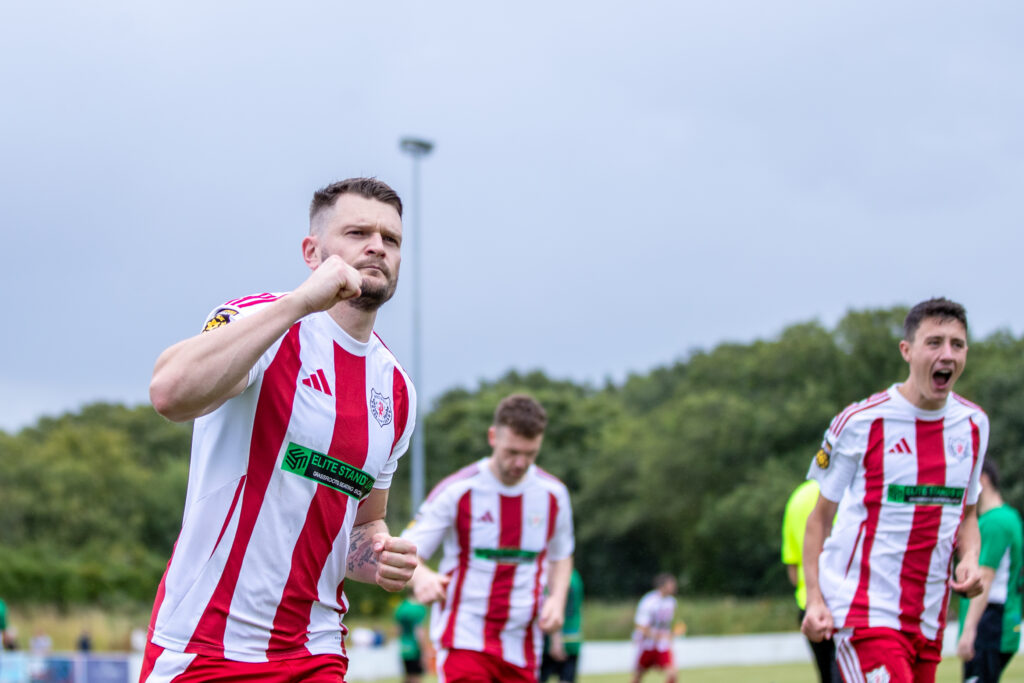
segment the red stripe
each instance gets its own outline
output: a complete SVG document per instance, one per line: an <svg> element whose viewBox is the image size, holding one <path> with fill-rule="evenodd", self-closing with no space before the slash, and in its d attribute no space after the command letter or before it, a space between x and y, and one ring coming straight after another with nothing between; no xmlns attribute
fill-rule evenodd
<svg viewBox="0 0 1024 683"><path fill-rule="evenodd" d="M309 380L312 387L319 391L324 391L324 385L321 385L318 375L315 373L310 375Z"/></svg>
<svg viewBox="0 0 1024 683"><path fill-rule="evenodd" d="M433 500L452 483L475 476L479 471L479 465L476 463L465 467L443 479L431 490L427 497L428 502Z"/></svg>
<svg viewBox="0 0 1024 683"><path fill-rule="evenodd" d="M535 625L542 600L542 589L541 578L546 560L548 547L554 535L558 511L558 503L555 495L549 492L548 526L544 550L538 555L535 568L535 581L533 591L533 611L530 619L525 628L524 650L525 668L530 669L537 668L535 641Z"/></svg>
<svg viewBox="0 0 1024 683"><path fill-rule="evenodd" d="M442 649L449 649L453 648L455 626L465 577L468 572L471 549L470 544L470 530L472 522L472 510L471 491L467 490L458 501L455 524L457 531L460 550L459 557L458 574L452 594L450 615L440 641Z"/></svg>
<svg viewBox="0 0 1024 683"><path fill-rule="evenodd" d="M882 404L890 399L889 394L883 394L878 400L872 401L872 399L868 399L866 403L861 405L854 410L848 412L845 417L841 419L840 424L833 431L834 435L838 436L842 431L845 426L853 416L860 412L864 411Z"/></svg>
<svg viewBox="0 0 1024 683"><path fill-rule="evenodd" d="M317 485L304 524L293 550L290 572L279 603L267 649L269 659L293 656L294 650L305 645L313 605L319 598L317 586L327 560L345 524L350 498L343 493L322 485ZM358 468L365 466L369 444L365 357L350 354L335 344L336 417L329 455Z"/></svg>
<svg viewBox="0 0 1024 683"><path fill-rule="evenodd" d="M871 425L863 464L865 471L865 486L864 503L866 510L864 541L861 552L860 571L858 585L844 624L846 628L868 626L870 570L871 553L878 525L884 484L884 422L882 418L876 418Z"/></svg>
<svg viewBox="0 0 1024 683"><path fill-rule="evenodd" d="M504 659L500 637L508 618L517 564L498 564L495 570L491 585L487 611L485 618L483 652ZM514 496L500 495L500 519L499 548L519 548L521 543L522 523L522 495Z"/></svg>
<svg viewBox="0 0 1024 683"><path fill-rule="evenodd" d="M244 487L246 477L244 474L240 479L233 498L216 542L211 552L210 556L212 557L220 543L227 529Z"/></svg>
<svg viewBox="0 0 1024 683"><path fill-rule="evenodd" d="M322 368L317 370L317 374L319 377L324 391L328 396L333 395L332 390L331 392L330 384Z"/></svg>
<svg viewBox="0 0 1024 683"><path fill-rule="evenodd" d="M924 597L932 556L938 541L938 534L942 517L942 505L919 505L914 508L912 525L900 573L900 615L901 631L921 635L921 616L924 610ZM946 482L946 464L943 433L943 420L933 421L916 420L916 435L918 472L917 484L943 486Z"/></svg>
<svg viewBox="0 0 1024 683"><path fill-rule="evenodd" d="M281 297L270 293L262 293L257 295L253 295L232 300L224 305L242 308L279 299Z"/></svg>
<svg viewBox="0 0 1024 683"><path fill-rule="evenodd" d="M239 521L228 557L217 586L186 648L186 652L223 657L224 651L223 642L227 617L243 560L287 430L301 366L299 358L299 331L301 323L296 323L287 332L274 359L265 372L256 408L250 447L250 453Z"/></svg>
<svg viewBox="0 0 1024 683"><path fill-rule="evenodd" d="M394 435L391 453L392 456L397 443L404 433L407 425L409 413L409 400L408 387L404 377L397 367L393 370L394 425Z"/></svg>

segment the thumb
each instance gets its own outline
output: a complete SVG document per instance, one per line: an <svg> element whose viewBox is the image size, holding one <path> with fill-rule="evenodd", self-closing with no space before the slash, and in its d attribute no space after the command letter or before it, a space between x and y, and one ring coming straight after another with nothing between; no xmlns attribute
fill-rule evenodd
<svg viewBox="0 0 1024 683"><path fill-rule="evenodd" d="M388 540L391 538L390 535L384 532L377 532L372 538L372 547L375 553L383 551Z"/></svg>

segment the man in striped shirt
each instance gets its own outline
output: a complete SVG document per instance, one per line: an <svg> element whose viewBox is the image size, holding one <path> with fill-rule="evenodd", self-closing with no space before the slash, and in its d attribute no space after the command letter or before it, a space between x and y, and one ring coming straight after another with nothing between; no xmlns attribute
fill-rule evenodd
<svg viewBox="0 0 1024 683"><path fill-rule="evenodd" d="M808 520L803 550L808 608L801 628L812 641L835 636L837 661L844 680L874 683L932 683L939 663L950 588L975 596L981 591L980 542L976 509L980 488L979 477L988 438L989 422L982 409L951 392L967 361L967 322L964 307L945 299L932 299L914 306L906 317L900 351L910 370L906 381L847 408L832 421L808 475L820 483L820 496ZM952 573L954 550L960 560Z"/></svg>
<svg viewBox="0 0 1024 683"><path fill-rule="evenodd" d="M574 539L569 494L564 484L535 465L548 419L542 406L530 396L515 394L500 401L487 437L493 453L444 479L434 489L402 536L416 543L422 560L411 581L416 597L423 603L435 602L430 632L438 653L437 662L439 683L536 683L540 661L542 632L553 632L562 626L573 561ZM443 543L443 556L437 573L424 563Z"/></svg>
<svg viewBox="0 0 1024 683"><path fill-rule="evenodd" d="M348 607L342 586L346 577L396 591L404 588L417 564L415 547L410 541L390 536L384 521L391 478L412 434L416 396L408 376L373 331L377 309L394 294L400 263L402 202L390 187L375 179L357 178L333 184L315 193L310 209L310 230L301 247L311 275L291 293L255 295L229 301L212 312L201 333L166 349L157 361L149 391L156 411L175 421L195 420L187 496L182 529L157 594L141 676L147 683L231 680L341 682L347 669L342 618Z"/></svg>

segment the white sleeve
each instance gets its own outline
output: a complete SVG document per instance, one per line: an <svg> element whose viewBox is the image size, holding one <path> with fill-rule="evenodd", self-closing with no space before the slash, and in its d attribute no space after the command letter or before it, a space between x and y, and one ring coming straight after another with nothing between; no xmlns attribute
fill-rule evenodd
<svg viewBox="0 0 1024 683"><path fill-rule="evenodd" d="M267 293L243 299L230 301L216 307L210 311L206 318L201 332L205 333L241 318L246 317L260 310L267 304L278 299L283 294L271 294ZM255 381L267 368L278 350L281 338L273 343L268 350L262 354L254 366L249 370L246 387L251 386ZM243 301L245 305L238 305L239 301Z"/></svg>
<svg viewBox="0 0 1024 683"><path fill-rule="evenodd" d="M979 434L979 441L978 456L971 475L965 501L967 505L973 505L977 504L981 489L980 480L980 475L987 449L989 434L989 423L987 415L983 413L979 413L976 422Z"/></svg>
<svg viewBox="0 0 1024 683"><path fill-rule="evenodd" d="M834 435L830 429L826 431L821 447L810 465L807 478L816 480L820 488L820 494L827 500L839 503L856 475L866 449L866 433L870 425L868 421L852 419L848 422L838 436Z"/></svg>
<svg viewBox="0 0 1024 683"><path fill-rule="evenodd" d="M556 517L554 533L548 546L548 558L552 561L557 561L571 556L574 551L574 529L571 504L567 489L563 490L557 497L558 503L558 511Z"/></svg>
<svg viewBox="0 0 1024 683"><path fill-rule="evenodd" d="M453 528L455 517L455 498L448 489L423 502L412 521L400 535L414 542L417 547L417 554L426 559L430 558L444 539L446 533L450 532Z"/></svg>

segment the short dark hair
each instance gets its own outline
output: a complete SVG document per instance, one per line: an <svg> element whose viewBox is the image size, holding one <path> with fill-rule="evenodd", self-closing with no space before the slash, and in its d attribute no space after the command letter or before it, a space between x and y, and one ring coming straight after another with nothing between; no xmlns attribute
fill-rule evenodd
<svg viewBox="0 0 1024 683"><path fill-rule="evenodd" d="M967 331L967 320L965 308L960 304L943 297L939 297L920 302L909 311L904 322L904 340L912 341L922 321L927 318L937 318L943 321L950 320L958 320Z"/></svg>
<svg viewBox="0 0 1024 683"><path fill-rule="evenodd" d="M524 394L512 394L503 399L498 405L494 414L494 427L507 426L518 435L527 438L533 438L543 433L547 425L547 414L543 407L531 396Z"/></svg>
<svg viewBox="0 0 1024 683"><path fill-rule="evenodd" d="M670 573L665 572L657 574L654 578L653 585L656 589L660 589L663 586L670 581L675 581L675 577Z"/></svg>
<svg viewBox="0 0 1024 683"><path fill-rule="evenodd" d="M1000 490L1000 479L998 467L994 461L989 457L987 455L982 467L982 474L987 476L992 486L998 491Z"/></svg>
<svg viewBox="0 0 1024 683"><path fill-rule="evenodd" d="M351 178L330 184L316 191L310 204L309 215L311 225L315 216L323 210L332 207L340 195L348 193L356 194L366 198L378 200L395 208L399 216L402 216L403 206L400 198L396 192L385 183L375 178Z"/></svg>

